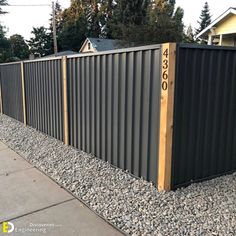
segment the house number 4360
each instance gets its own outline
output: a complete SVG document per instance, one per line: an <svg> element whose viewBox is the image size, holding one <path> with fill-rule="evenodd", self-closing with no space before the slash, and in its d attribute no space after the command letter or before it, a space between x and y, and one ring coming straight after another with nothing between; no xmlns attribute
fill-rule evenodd
<svg viewBox="0 0 236 236"><path fill-rule="evenodd" d="M163 53L162 70L162 88L163 90L167 90L168 86L168 70L169 66L168 55L169 53L167 48Z"/></svg>

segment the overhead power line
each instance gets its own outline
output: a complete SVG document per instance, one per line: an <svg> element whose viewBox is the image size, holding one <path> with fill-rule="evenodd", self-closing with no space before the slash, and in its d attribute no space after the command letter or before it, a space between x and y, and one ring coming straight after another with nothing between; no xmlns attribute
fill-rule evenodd
<svg viewBox="0 0 236 236"><path fill-rule="evenodd" d="M46 4L33 4L35 5L31 4L23 4L21 5L10 5L0 6L3 7L38 7L38 6L42 7L47 6L47 7L52 5Z"/></svg>
<svg viewBox="0 0 236 236"><path fill-rule="evenodd" d="M53 33L54 49L54 54L56 55L58 51L57 44L56 26L55 17L55 4L56 3L52 2L52 5L46 4L19 4L5 5L6 8L7 7L44 7L48 6L46 7L52 6L53 23ZM0 6L3 7L4 7L4 6Z"/></svg>

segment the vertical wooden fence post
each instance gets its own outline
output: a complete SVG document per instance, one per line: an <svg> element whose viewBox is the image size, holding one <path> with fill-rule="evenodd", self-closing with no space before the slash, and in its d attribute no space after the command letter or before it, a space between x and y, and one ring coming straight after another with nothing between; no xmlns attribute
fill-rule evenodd
<svg viewBox="0 0 236 236"><path fill-rule="evenodd" d="M27 125L26 110L26 106L25 91L25 85L24 70L24 63L22 60L21 65L21 73L22 89L22 94L23 110L23 121L25 126Z"/></svg>
<svg viewBox="0 0 236 236"><path fill-rule="evenodd" d="M2 91L1 80L0 83L0 113L3 114L3 104L2 95Z"/></svg>
<svg viewBox="0 0 236 236"><path fill-rule="evenodd" d="M175 76L176 50L176 43L166 43L162 45L162 61L161 65L162 69L161 90L161 97L160 118L160 122L159 145L159 150L158 173L158 190L163 191L161 190L169 191L171 188L171 173L172 151L172 143L173 121L174 98Z"/></svg>
<svg viewBox="0 0 236 236"><path fill-rule="evenodd" d="M64 56L62 58L62 69L63 77L62 75L63 85L63 105L64 109L63 113L64 121L64 143L67 145L69 145L69 140L68 123L68 108L67 91L67 58L68 57Z"/></svg>

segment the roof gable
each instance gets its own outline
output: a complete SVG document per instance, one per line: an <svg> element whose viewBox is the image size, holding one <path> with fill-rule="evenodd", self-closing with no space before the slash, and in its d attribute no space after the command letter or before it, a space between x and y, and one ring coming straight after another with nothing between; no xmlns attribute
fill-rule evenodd
<svg viewBox="0 0 236 236"><path fill-rule="evenodd" d="M86 39L82 45L79 51L80 52L82 52L86 44L88 43L89 39L87 37Z"/></svg>

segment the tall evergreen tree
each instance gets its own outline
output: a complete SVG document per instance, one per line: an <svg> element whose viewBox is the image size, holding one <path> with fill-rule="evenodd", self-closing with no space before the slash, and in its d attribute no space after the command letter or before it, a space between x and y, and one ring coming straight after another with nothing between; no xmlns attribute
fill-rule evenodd
<svg viewBox="0 0 236 236"><path fill-rule="evenodd" d="M175 41L180 42L183 40L184 32L184 25L183 21L184 11L181 7L177 7L175 13L173 10L173 16L171 17L173 26L175 31L174 33L174 37Z"/></svg>
<svg viewBox="0 0 236 236"><path fill-rule="evenodd" d="M109 30L109 24L111 19L113 15L113 10L116 3L112 0L82 0L81 3L87 23L88 35L90 37L107 37L111 36L111 34Z"/></svg>
<svg viewBox="0 0 236 236"><path fill-rule="evenodd" d="M147 19L147 13L149 4L149 0L135 0L131 1L127 0L119 0L116 5L114 9L113 18L110 23L111 27L112 33L113 38L120 39L129 42L133 42L137 44L139 44L144 41L143 40L143 36L145 35Z"/></svg>
<svg viewBox="0 0 236 236"><path fill-rule="evenodd" d="M11 48L12 53L14 57L18 58L23 60L28 58L29 56L29 48L23 37L23 36L16 34L14 35L12 35L9 40Z"/></svg>
<svg viewBox="0 0 236 236"><path fill-rule="evenodd" d="M0 27L0 63L7 62L11 61L11 59L10 59L12 56L10 48L10 44L6 37L6 33L4 28L1 24Z"/></svg>
<svg viewBox="0 0 236 236"><path fill-rule="evenodd" d="M61 16L59 20L58 44L60 49L65 50L79 50L86 37L99 37L119 39L123 41L127 45L135 45L157 43L168 41L181 41L183 38L183 30L184 26L182 21L184 12L183 9L175 6L175 0L116 0L71 0L71 4L69 8L60 13Z"/></svg>
<svg viewBox="0 0 236 236"><path fill-rule="evenodd" d="M36 56L34 57L40 57L45 56L51 54L51 40L50 35L45 27L42 26L37 28L33 27L32 33L33 35L28 42L30 48L30 52Z"/></svg>
<svg viewBox="0 0 236 236"><path fill-rule="evenodd" d="M100 11L100 15L101 13L102 17L100 17L101 31L102 38L103 37L108 38L112 38L112 33L111 24L113 16L114 9L116 5L116 3L112 0L101 0Z"/></svg>
<svg viewBox="0 0 236 236"><path fill-rule="evenodd" d="M100 23L101 21L102 15L100 12L100 0L83 0L82 3L82 7L84 11L85 16L87 21L88 35L88 36L93 37L99 37L101 34L101 27Z"/></svg>
<svg viewBox="0 0 236 236"><path fill-rule="evenodd" d="M136 45L144 44L159 43L169 41L182 41L183 37L183 33L184 25L182 20L184 14L183 9L179 7L175 8L175 0L136 0L132 1L126 0L119 0L114 11L112 32L113 37L121 39L125 41L132 42Z"/></svg>
<svg viewBox="0 0 236 236"><path fill-rule="evenodd" d="M149 5L149 0L135 0L131 1L127 0L119 0L117 6L115 13L118 21L119 20L121 23L126 24L132 24L139 25L143 23L145 23L147 11L148 3Z"/></svg>
<svg viewBox="0 0 236 236"><path fill-rule="evenodd" d="M181 42L183 39L183 28L184 30L183 18L184 12L182 8L178 7L177 7L175 11L175 0L156 0L153 4L151 8L150 7L148 30L148 37L147 41L151 43L161 43L169 41L176 42Z"/></svg>
<svg viewBox="0 0 236 236"><path fill-rule="evenodd" d="M87 20L85 14L85 10L83 7L83 1L81 0L72 0L69 8L63 11L62 18L62 29L60 34L58 38L58 42L63 50L70 50L79 51L79 50L82 45L88 34Z"/></svg>
<svg viewBox="0 0 236 236"><path fill-rule="evenodd" d="M203 10L201 12L198 23L199 25L200 26L196 29L195 33L196 35L198 34L208 26L211 24L211 18L210 9L208 3L209 2L205 2L204 7L203 5ZM207 35L204 35L201 37L203 41L206 40L207 40Z"/></svg>
<svg viewBox="0 0 236 236"><path fill-rule="evenodd" d="M184 40L184 42L189 43L194 43L195 42L194 37L193 29L191 25L189 25L187 29L186 34Z"/></svg>

